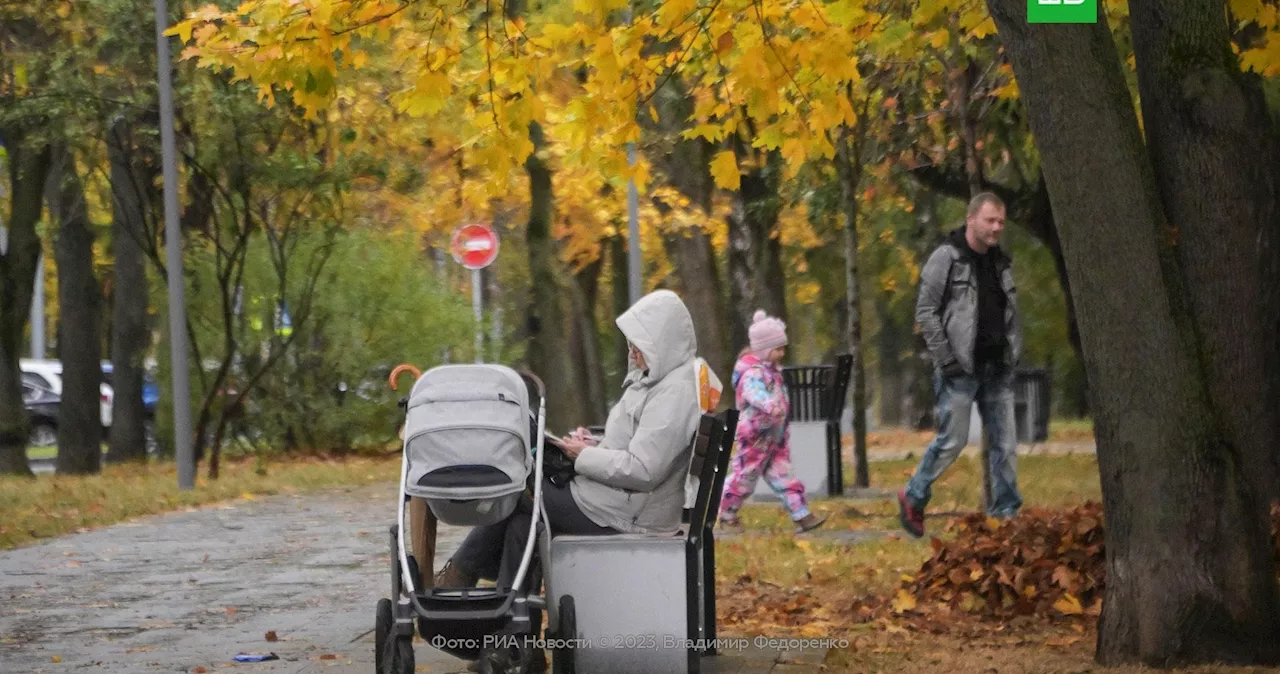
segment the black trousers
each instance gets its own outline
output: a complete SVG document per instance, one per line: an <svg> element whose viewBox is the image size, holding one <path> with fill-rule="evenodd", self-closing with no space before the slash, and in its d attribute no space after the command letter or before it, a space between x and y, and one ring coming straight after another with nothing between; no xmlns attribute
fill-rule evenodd
<svg viewBox="0 0 1280 674"><path fill-rule="evenodd" d="M510 517L500 523L473 527L452 557L452 561L461 571L484 578L495 579L499 588L509 588L517 573L528 538L532 512L532 499L525 494ZM597 525L584 514L575 502L567 485L562 488L556 487L544 478L542 488L543 504L550 522L553 535L605 535L621 533L612 528Z"/></svg>

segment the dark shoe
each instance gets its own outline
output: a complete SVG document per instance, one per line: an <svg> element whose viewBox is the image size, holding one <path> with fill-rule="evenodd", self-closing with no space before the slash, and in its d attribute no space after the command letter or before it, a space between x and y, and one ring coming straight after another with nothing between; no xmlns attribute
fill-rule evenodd
<svg viewBox="0 0 1280 674"><path fill-rule="evenodd" d="M741 534L745 533L745 528L737 516L721 516L719 523L719 531L728 534Z"/></svg>
<svg viewBox="0 0 1280 674"><path fill-rule="evenodd" d="M452 588L475 587L478 580L478 576L467 574L455 565L452 560L448 560L442 570L434 576L434 587L439 588Z"/></svg>
<svg viewBox="0 0 1280 674"><path fill-rule="evenodd" d="M822 526L827 520L829 516L818 517L816 514L810 513L801 519L795 522L796 526L796 533L804 533Z"/></svg>
<svg viewBox="0 0 1280 674"><path fill-rule="evenodd" d="M923 536L925 532L924 517L924 510L913 507L908 501L906 496L905 487L898 492L898 501L900 513L900 522L903 528L915 538L919 538Z"/></svg>

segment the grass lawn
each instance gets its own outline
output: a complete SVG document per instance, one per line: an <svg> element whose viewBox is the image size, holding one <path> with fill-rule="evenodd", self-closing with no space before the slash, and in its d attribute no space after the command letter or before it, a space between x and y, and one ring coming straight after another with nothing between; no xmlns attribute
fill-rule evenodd
<svg viewBox="0 0 1280 674"><path fill-rule="evenodd" d="M749 504L740 513L749 535L724 540L717 544L717 565L721 583L732 583L743 575L784 587L806 584L842 593L878 593L892 589L904 573L913 573L931 553L928 536L916 541L900 531L895 500L828 501L816 500L810 503L811 510L832 516L821 531L841 530L875 532L890 531L889 537L858 544L828 541L816 536L795 536L789 519L780 504ZM1091 455L1019 457L1019 487L1027 504L1066 508L1101 498L1096 459ZM977 457L961 457L935 486L927 523L932 533L938 533L950 514L977 510L982 488ZM906 460L871 463L871 484L895 491L908 480L916 461Z"/></svg>
<svg viewBox="0 0 1280 674"><path fill-rule="evenodd" d="M971 635L922 635L891 625L854 623L849 608L856 597L893 595L904 575L914 574L931 554L929 537L917 541L900 532L894 499L811 501L811 510L832 516L822 531L863 531L868 538L859 542L840 542L817 535L794 536L789 519L779 504L751 504L740 513L749 534L720 540L717 545L718 595L721 629L725 635L758 635L849 639L852 648L830 653L827 671L946 671L956 674L999 672L1081 672L1091 670L1094 635L1089 629L1051 624L975 638ZM1026 503L1051 507L1069 507L1100 499L1100 487L1094 455L1036 455L1019 458L1019 483ZM951 515L978 509L981 487L978 457L964 457L935 485L928 523L930 534L949 538L943 528ZM871 485L894 491L908 480L916 460L878 461L871 464Z"/></svg>
<svg viewBox="0 0 1280 674"><path fill-rule="evenodd" d="M220 478L212 482L199 475L195 489L181 492L177 486L176 463L160 462L143 465L106 466L99 476L63 476L42 473L34 478L0 477L0 550L88 528L107 525L138 517L226 500L339 486L395 481L400 466L398 455L393 458L360 458L340 459L295 458L262 464L262 469L254 460L223 461Z"/></svg>

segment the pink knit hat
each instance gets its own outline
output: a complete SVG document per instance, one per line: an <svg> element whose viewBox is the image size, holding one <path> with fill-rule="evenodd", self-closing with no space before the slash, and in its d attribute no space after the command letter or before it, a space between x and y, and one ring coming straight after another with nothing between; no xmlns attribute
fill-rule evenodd
<svg viewBox="0 0 1280 674"><path fill-rule="evenodd" d="M759 310L753 315L753 322L749 329L750 350L758 356L762 356L772 349L788 345L785 323L776 317L769 317L765 311Z"/></svg>

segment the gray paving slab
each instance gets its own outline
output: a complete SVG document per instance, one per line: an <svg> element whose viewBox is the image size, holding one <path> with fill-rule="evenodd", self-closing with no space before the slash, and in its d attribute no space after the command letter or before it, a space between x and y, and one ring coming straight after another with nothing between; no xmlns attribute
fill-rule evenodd
<svg viewBox="0 0 1280 674"><path fill-rule="evenodd" d="M248 672L356 674L373 672L373 611L376 600L389 593L388 527L394 519L395 491L387 485L241 501L142 519L0 553L0 674L91 671L105 673ZM748 648L705 660L708 672L725 673L818 671L814 666L798 671L795 655ZM465 671L465 663L419 642L416 649L417 671L444 674ZM466 529L440 525L437 568L456 547ZM262 663L236 663L232 658L241 653L274 653L281 659ZM267 632L274 632L278 641L267 642Z"/></svg>

